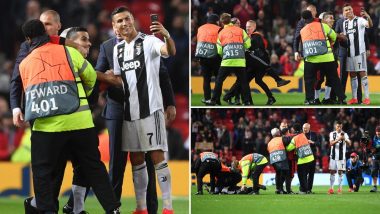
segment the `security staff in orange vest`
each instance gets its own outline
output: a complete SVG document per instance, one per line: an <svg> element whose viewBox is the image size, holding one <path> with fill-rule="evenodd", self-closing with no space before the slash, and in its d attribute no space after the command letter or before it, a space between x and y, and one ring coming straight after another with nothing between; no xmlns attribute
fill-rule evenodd
<svg viewBox="0 0 380 214"><path fill-rule="evenodd" d="M196 195L202 195L203 193L202 189L203 183L203 178L206 174L210 174L210 181L211 189L210 194L214 194L215 190L215 184L216 178L221 169L221 164L218 158L218 155L212 152L202 152L197 160L195 161L194 166L195 171L197 178L197 191Z"/></svg>
<svg viewBox="0 0 380 214"><path fill-rule="evenodd" d="M62 182L62 177L58 180L56 175L63 175L64 167L58 167L62 160L67 160L65 147L71 151L71 155L77 159L84 175L107 213L119 213L120 202L117 201L111 186L105 166L101 161L98 146L98 139L88 104L87 97L91 92L96 80L96 73L92 67L77 50L72 48L53 44L47 40L40 41L39 37L47 36L43 23L36 19L25 23L22 28L24 34L31 46L31 52L20 64L20 75L26 96L25 121L34 120L31 139L32 143L31 153L34 189L38 210L42 213L58 213L58 199L53 190Z"/></svg>
<svg viewBox="0 0 380 214"><path fill-rule="evenodd" d="M203 104L211 99L211 78L213 75L216 76L220 66L221 59L217 52L217 46L216 46L218 34L221 28L218 25L219 20L219 16L215 14L210 14L207 19L207 23L203 25L198 28L197 39L197 44L196 48L195 57L198 58L201 66L201 70L204 78L203 83L204 99L202 99Z"/></svg>
<svg viewBox="0 0 380 214"><path fill-rule="evenodd" d="M328 25L314 20L310 11L307 10L302 12L302 16L305 20L307 24L302 29L300 33L300 39L298 36L296 40L301 39L303 47L303 56L305 60L305 68L304 77L306 97L305 104L309 105L311 104L315 104L314 95L314 87L316 79L316 74L318 70L322 70L326 72L327 80L331 83L338 98L338 104L346 104L345 101L346 96L343 92L341 83L337 73L337 64L335 60L331 45L337 40L337 34Z"/></svg>
<svg viewBox="0 0 380 214"><path fill-rule="evenodd" d="M268 43L262 34L256 30L256 22L252 20L248 20L246 24L246 31L251 40L251 46L245 55L247 64L246 65L246 74L248 85L255 77L255 82L263 89L266 94L268 98L266 105L273 105L276 101L267 85L262 79L266 73L273 78L276 82L278 87L280 87L290 83L290 80L286 80L279 77L279 76L273 69L270 65L270 57L267 51L267 47ZM239 84L236 81L234 84L222 99L232 105L240 105L240 99L241 89ZM235 95L235 101L233 104L232 99Z"/></svg>
<svg viewBox="0 0 380 214"><path fill-rule="evenodd" d="M285 181L289 175L289 167L285 149L284 142L287 138L281 137L280 129L276 128L271 129L271 134L273 137L269 143L268 144L267 148L269 153L270 159L270 164L272 164L275 169L276 173L276 194L286 194L288 193L283 190L283 185Z"/></svg>
<svg viewBox="0 0 380 214"><path fill-rule="evenodd" d="M222 56L222 60L220 69L219 69L212 98L210 102L206 102L206 105L221 105L220 100L220 95L221 97L223 83L227 76L233 72L237 76L237 81L241 84L243 101L243 105L253 105L249 85L246 78L246 74L245 67L246 69L245 51L251 46L251 42L246 32L242 29L233 25L231 22L231 15L224 12L221 16L221 20L224 25L224 29L219 32L217 43L218 54Z"/></svg>
<svg viewBox="0 0 380 214"><path fill-rule="evenodd" d="M301 132L301 128L300 124L296 124L292 127L297 135L293 137L293 138L290 143L286 148L287 151L291 151L295 149L298 158L297 165L297 171L300 183L300 190L299 194L310 194L308 185L309 183L308 179L311 178L311 174L313 174L315 170L315 166L313 165L314 157L309 141L304 133Z"/></svg>

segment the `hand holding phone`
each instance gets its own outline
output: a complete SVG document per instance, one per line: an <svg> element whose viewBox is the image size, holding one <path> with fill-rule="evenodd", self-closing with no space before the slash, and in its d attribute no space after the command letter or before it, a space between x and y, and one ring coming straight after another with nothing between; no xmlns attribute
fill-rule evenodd
<svg viewBox="0 0 380 214"><path fill-rule="evenodd" d="M156 14L150 14L151 24L154 25L156 24L153 24L153 22L157 22L158 20L158 15ZM157 31L152 31L155 32Z"/></svg>

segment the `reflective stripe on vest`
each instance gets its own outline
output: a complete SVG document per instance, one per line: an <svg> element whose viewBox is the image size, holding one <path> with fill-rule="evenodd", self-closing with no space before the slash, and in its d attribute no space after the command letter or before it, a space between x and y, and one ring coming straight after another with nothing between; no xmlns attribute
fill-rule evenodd
<svg viewBox="0 0 380 214"><path fill-rule="evenodd" d="M218 158L217 154L216 154L212 152L203 152L200 154L201 162L203 162L208 159L211 159L218 160Z"/></svg>
<svg viewBox="0 0 380 214"><path fill-rule="evenodd" d="M299 134L293 138L295 142L296 150L296 151L298 158L303 158L309 156L313 154L309 143L307 138L306 138L305 134L301 133L303 134Z"/></svg>
<svg viewBox="0 0 380 214"><path fill-rule="evenodd" d="M39 118L72 113L76 111L80 111L86 108L86 106L81 106L79 110L80 103L76 77L79 77L77 73L72 71L70 55L66 51L64 46L57 45L50 43L44 45L33 50L23 61L20 65L20 73L22 80L26 98L25 119L27 121Z"/></svg>
<svg viewBox="0 0 380 214"><path fill-rule="evenodd" d="M244 30L240 28L235 26L226 26L219 34L219 39L221 47L222 45L223 51L223 60L228 59L245 59L245 53L243 37L244 37L243 31Z"/></svg>
<svg viewBox="0 0 380 214"><path fill-rule="evenodd" d="M274 137L268 144L268 151L270 155L270 162L271 164L282 161L286 160L286 153L285 148L283 144L282 139L281 137Z"/></svg>
<svg viewBox="0 0 380 214"><path fill-rule="evenodd" d="M314 22L310 23L303 27L300 33L303 46L303 55L304 57L320 55L326 54L328 52L327 39L323 28L322 23L314 21Z"/></svg>
<svg viewBox="0 0 380 214"><path fill-rule="evenodd" d="M250 154L245 156L241 159L241 161L248 160L251 162L255 163L259 163L264 157L263 155L256 153L252 153L254 154Z"/></svg>
<svg viewBox="0 0 380 214"><path fill-rule="evenodd" d="M217 56L217 46L216 46L218 34L220 27L216 25L212 24L206 24L201 26L198 30L197 37L197 43L195 56L197 57L206 58L212 58Z"/></svg>

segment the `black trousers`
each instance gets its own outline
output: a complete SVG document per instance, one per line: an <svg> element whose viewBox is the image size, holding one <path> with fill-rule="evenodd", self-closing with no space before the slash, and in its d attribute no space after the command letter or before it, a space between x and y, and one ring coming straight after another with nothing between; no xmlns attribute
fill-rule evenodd
<svg viewBox="0 0 380 214"><path fill-rule="evenodd" d="M337 73L337 65L336 61L319 63L312 63L305 61L304 76L305 88L306 96L306 100L310 100L308 101L314 100L314 87L316 80L317 71L320 70L325 72L326 74L327 81L331 83L332 87L336 94L339 100L344 100L346 97L343 91L341 83Z"/></svg>
<svg viewBox="0 0 380 214"><path fill-rule="evenodd" d="M218 160L214 160L208 159L203 162L202 163L200 159L197 160L198 163L195 163L195 165L198 165L196 169L197 179L197 188L198 192L202 192L203 181L203 177L208 174L210 174L210 178L211 192L214 192L215 190L216 178L221 169L221 165L219 161Z"/></svg>
<svg viewBox="0 0 380 214"><path fill-rule="evenodd" d="M276 184L276 190L279 191L284 191L283 189L283 185L286 179L290 176L289 172L289 168L288 161L286 160L284 161L278 162L273 164L273 166L276 172L275 180Z"/></svg>
<svg viewBox="0 0 380 214"><path fill-rule="evenodd" d="M310 182L309 179L311 174L314 174L315 168L315 163L314 166L312 162L308 162L310 163L301 164L297 165L297 170L300 183L300 191L302 192L306 192L312 189L313 188L308 186ZM312 185L312 182L311 183Z"/></svg>
<svg viewBox="0 0 380 214"><path fill-rule="evenodd" d="M348 78L348 73L346 70L346 65L347 57L339 57L340 65L340 77L342 85L343 91L345 94L346 90L346 86ZM360 75L357 76L358 80L358 84L357 97L359 102L361 103L362 101L362 94L361 79Z"/></svg>
<svg viewBox="0 0 380 214"><path fill-rule="evenodd" d="M226 187L234 187L241 181L242 177L240 173L232 172L220 172L219 174L218 172L216 186L221 189L221 188Z"/></svg>
<svg viewBox="0 0 380 214"><path fill-rule="evenodd" d="M294 160L290 160L288 159L289 168L288 175L286 177L285 182L286 190L287 192L291 192L292 191L291 187L292 179L294 178L294 174L296 170L296 161Z"/></svg>
<svg viewBox="0 0 380 214"><path fill-rule="evenodd" d="M238 84L240 84L241 88L243 102L246 103L252 103L252 100L250 92L249 83L248 85L246 74L245 67L220 67L217 77L213 95L212 100L217 101L215 102L220 102L220 97L222 92L222 88L224 80L232 73L235 73L237 80Z"/></svg>
<svg viewBox="0 0 380 214"><path fill-rule="evenodd" d="M359 173L360 172L349 170L351 171L347 171L346 175L349 187L349 188L353 189L353 184L355 184L356 188L354 190L355 192L359 191L360 186L363 180L363 178L361 172Z"/></svg>
<svg viewBox="0 0 380 214"><path fill-rule="evenodd" d="M312 191L314 178L316 164L316 160L313 160L310 165L310 170L308 176L308 191L312 192L310 191Z"/></svg>
<svg viewBox="0 0 380 214"><path fill-rule="evenodd" d="M258 192L259 190L259 178L264 169L266 165L267 164L262 164L264 165L260 165L256 166L256 167L252 174L253 186L253 190L254 192Z"/></svg>
<svg viewBox="0 0 380 214"><path fill-rule="evenodd" d="M114 120L106 119L106 124L109 134L110 143L109 146L110 155L109 170L109 176L116 196L119 201L122 193L122 188L128 153L121 150L122 140L122 128L123 120ZM147 195L146 200L148 212L150 214L156 214L158 210L158 203L156 185L156 180L155 169L152 161L150 155L145 155L145 157L149 179L147 189Z"/></svg>
<svg viewBox="0 0 380 214"><path fill-rule="evenodd" d="M216 57L214 58L209 58L211 59L204 58L200 58L201 72L202 70L203 78L203 84L204 98L207 100L211 99L211 80L212 76L217 76L221 61L220 57Z"/></svg>
<svg viewBox="0 0 380 214"><path fill-rule="evenodd" d="M58 200L56 194L56 190L60 188L62 180L55 177L63 175L64 167L60 166L67 158L65 147L71 151L71 155L77 159L86 180L93 189L98 199L104 210L109 211L116 209L121 205L119 200L117 200L110 183L106 169L103 163L100 159L100 153L98 149L98 137L94 128L80 130L54 133L33 131L31 136L32 146L31 150L33 177L33 182L37 205L38 209L44 212L58 212Z"/></svg>
<svg viewBox="0 0 380 214"><path fill-rule="evenodd" d="M246 54L247 64L246 73L248 85L255 77L255 82L263 89L267 96L269 98L273 96L272 93L269 88L263 80L262 80L266 73L267 74L269 75L277 81L281 80L281 79L268 64L269 58L265 57L264 56L262 60L259 56L255 56L258 58L253 58L248 54ZM237 80L234 84L226 94L225 96L229 98L235 96L236 98L240 98L241 92L241 87Z"/></svg>

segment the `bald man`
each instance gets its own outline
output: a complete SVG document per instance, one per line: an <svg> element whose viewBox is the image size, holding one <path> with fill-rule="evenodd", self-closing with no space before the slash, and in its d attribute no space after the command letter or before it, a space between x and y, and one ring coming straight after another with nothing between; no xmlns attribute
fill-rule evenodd
<svg viewBox="0 0 380 214"><path fill-rule="evenodd" d="M320 140L315 132L310 131L310 125L309 123L305 123L304 125L303 123L303 132L308 140L314 156L314 159L311 164L311 168L313 168L315 169L316 164L316 160L315 160L317 157L316 151L317 153L317 147L318 147L320 151L321 147ZM315 194L312 191L314 176L314 174L315 170L313 171L309 174L308 181L308 189L307 193L311 194Z"/></svg>

